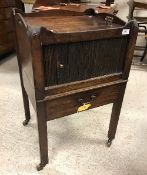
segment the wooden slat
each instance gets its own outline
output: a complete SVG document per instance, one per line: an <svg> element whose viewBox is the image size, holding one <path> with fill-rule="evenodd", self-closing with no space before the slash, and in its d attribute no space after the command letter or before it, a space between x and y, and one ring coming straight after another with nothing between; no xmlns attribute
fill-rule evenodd
<svg viewBox="0 0 147 175"><path fill-rule="evenodd" d="M54 45L44 46L43 50L44 60L44 71L46 79L45 80L45 85L46 87L56 85L77 81L80 81L100 76L102 76L110 74L119 73L123 71L123 65L125 58L125 52L128 39L127 37L120 37L122 38L107 39L90 41L88 42L75 42L77 43ZM80 64L76 63L80 60ZM63 65L62 69L59 65ZM113 47L113 51L112 53L112 49ZM107 50L107 52L104 51Z"/></svg>

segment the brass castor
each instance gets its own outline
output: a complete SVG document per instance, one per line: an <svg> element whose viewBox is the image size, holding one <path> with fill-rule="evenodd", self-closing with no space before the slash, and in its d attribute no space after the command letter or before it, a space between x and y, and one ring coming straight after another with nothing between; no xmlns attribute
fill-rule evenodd
<svg viewBox="0 0 147 175"><path fill-rule="evenodd" d="M46 163L39 163L41 164L37 165L36 169L38 170L36 171L39 171L43 169L45 167Z"/></svg>
<svg viewBox="0 0 147 175"><path fill-rule="evenodd" d="M110 139L108 139L107 143L107 147L110 147L112 143L112 140Z"/></svg>
<svg viewBox="0 0 147 175"><path fill-rule="evenodd" d="M23 121L23 125L26 126L30 120L31 119L27 119Z"/></svg>

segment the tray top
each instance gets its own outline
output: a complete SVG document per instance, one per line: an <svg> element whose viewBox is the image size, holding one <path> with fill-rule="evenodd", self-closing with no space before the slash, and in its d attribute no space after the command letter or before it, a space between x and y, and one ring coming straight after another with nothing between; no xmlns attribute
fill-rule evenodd
<svg viewBox="0 0 147 175"><path fill-rule="evenodd" d="M104 19L103 19L99 16L52 16L48 17L24 17L24 20L27 22L25 23L31 27L44 27L48 30L53 32L54 33L71 33L80 32L93 31L104 30L114 28L118 28L123 26L121 25L113 23L111 24L113 25L107 25Z"/></svg>

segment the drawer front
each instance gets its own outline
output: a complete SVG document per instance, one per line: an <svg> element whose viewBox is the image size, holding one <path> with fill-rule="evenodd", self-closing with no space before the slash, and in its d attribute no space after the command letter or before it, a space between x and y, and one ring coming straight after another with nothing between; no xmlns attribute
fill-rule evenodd
<svg viewBox="0 0 147 175"><path fill-rule="evenodd" d="M5 17L4 12L4 8L0 8L0 20L3 20L5 18L4 15Z"/></svg>
<svg viewBox="0 0 147 175"><path fill-rule="evenodd" d="M107 104L112 103L117 99L120 89L121 85L119 84L115 85L114 85L107 87L105 87L97 89L90 90L83 92L77 93L75 94L62 97L61 97L47 101L47 113L48 115L47 120L50 120L68 115L78 112L79 107L83 106L83 104L90 104L88 108L88 109L97 107L103 105Z"/></svg>
<svg viewBox="0 0 147 175"><path fill-rule="evenodd" d="M0 35L4 35L2 34L7 33L14 31L13 24L12 20L6 20L1 22L0 23Z"/></svg>
<svg viewBox="0 0 147 175"><path fill-rule="evenodd" d="M0 7L8 7L15 6L15 0L0 0Z"/></svg>
<svg viewBox="0 0 147 175"><path fill-rule="evenodd" d="M15 48L14 43L15 42L6 42L4 43L0 43L0 55L2 55L14 50L14 46Z"/></svg>
<svg viewBox="0 0 147 175"><path fill-rule="evenodd" d="M1 36L0 44L7 42L11 42L14 43L15 41L15 37L14 32L8 32L10 33L5 33L5 34Z"/></svg>
<svg viewBox="0 0 147 175"><path fill-rule="evenodd" d="M8 8L1 8L0 11L0 20L4 19L8 19L11 18L12 12L12 8L10 7Z"/></svg>

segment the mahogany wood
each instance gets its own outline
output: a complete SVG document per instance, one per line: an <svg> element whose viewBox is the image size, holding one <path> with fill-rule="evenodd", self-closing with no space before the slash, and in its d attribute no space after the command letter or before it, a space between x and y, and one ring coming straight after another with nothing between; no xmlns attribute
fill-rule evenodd
<svg viewBox="0 0 147 175"><path fill-rule="evenodd" d="M14 31L14 27L12 21L12 8L16 7L21 9L24 10L24 8L23 3L19 0L0 0L0 57L5 54L13 50L14 50L15 46L14 40L15 42Z"/></svg>
<svg viewBox="0 0 147 175"><path fill-rule="evenodd" d="M108 134L108 146L110 146L115 136L123 99L131 65L138 29L137 24L133 21L126 23L115 16L105 13L99 14L93 13L86 15L86 13L78 15L70 15L65 13L61 16L53 14L53 15L46 13L39 13L25 14L15 9L14 14L14 19L16 31L17 47L17 53L23 94L26 119L24 124L27 124L30 119L28 96L37 114L37 119L39 136L40 156L41 162L37 168L40 171L48 162L47 125L47 121L59 118L71 114L76 113L83 104L91 104L90 109L106 104L113 103L113 107ZM110 18L112 23L109 22Z"/></svg>

